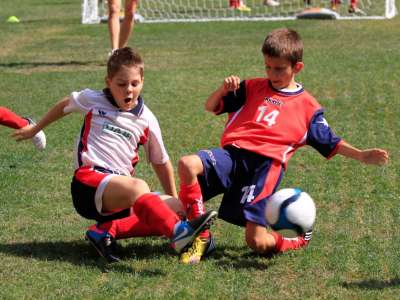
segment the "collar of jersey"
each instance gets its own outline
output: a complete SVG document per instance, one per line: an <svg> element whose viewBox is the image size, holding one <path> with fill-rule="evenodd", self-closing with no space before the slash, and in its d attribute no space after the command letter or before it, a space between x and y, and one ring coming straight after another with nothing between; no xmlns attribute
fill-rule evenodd
<svg viewBox="0 0 400 300"><path fill-rule="evenodd" d="M144 102L141 96L139 95L137 104L134 108L129 111L127 111L139 117L143 110ZM114 107L119 108L109 88L106 88L102 90L106 98Z"/></svg>
<svg viewBox="0 0 400 300"><path fill-rule="evenodd" d="M276 89L272 86L272 84L270 80L268 80L268 84L271 89L276 92L282 95L291 96L301 94L304 90L302 86L303 85L297 84L298 88L294 90L284 89L280 90Z"/></svg>

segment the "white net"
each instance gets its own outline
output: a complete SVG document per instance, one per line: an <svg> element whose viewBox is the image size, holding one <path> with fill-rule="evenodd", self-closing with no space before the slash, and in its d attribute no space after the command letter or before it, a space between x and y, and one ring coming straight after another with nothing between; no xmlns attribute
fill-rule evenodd
<svg viewBox="0 0 400 300"><path fill-rule="evenodd" d="M301 12L305 9L315 7L327 9L332 9L333 7L331 0L139 0L138 14L137 18L144 22L188 22L222 20L275 20L294 19ZM383 18L393 18L396 14L395 0L358 0L355 12L350 9L350 0L332 0L338 3L334 7L339 19L364 18L378 19ZM97 2L97 16L103 20L107 20L107 7L106 0L84 0L84 3ZM94 18L97 23L99 18ZM82 19L82 23L91 23L86 22Z"/></svg>

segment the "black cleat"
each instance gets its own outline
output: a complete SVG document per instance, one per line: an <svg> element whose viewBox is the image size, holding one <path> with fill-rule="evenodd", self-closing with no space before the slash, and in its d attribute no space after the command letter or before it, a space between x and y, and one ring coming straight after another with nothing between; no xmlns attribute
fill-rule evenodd
<svg viewBox="0 0 400 300"><path fill-rule="evenodd" d="M119 262L121 259L117 256L115 255L116 245L115 239L107 232L106 231L102 232L97 231L93 230L88 230L86 233L86 238L90 243L102 257L104 257L107 261L109 263Z"/></svg>

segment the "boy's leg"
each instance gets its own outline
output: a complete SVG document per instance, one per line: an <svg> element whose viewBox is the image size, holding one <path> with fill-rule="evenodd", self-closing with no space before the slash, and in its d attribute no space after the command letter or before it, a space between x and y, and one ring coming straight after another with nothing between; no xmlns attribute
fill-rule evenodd
<svg viewBox="0 0 400 300"><path fill-rule="evenodd" d="M204 169L201 159L196 155L189 155L181 158L178 165L178 171L180 182L179 198L182 202L185 209L187 213L187 218L190 220L194 218L198 217L205 213L205 208L202 194L200 185L197 179L197 176L203 173ZM209 236L209 232L206 230L199 235L206 240Z"/></svg>
<svg viewBox="0 0 400 300"><path fill-rule="evenodd" d="M229 175L232 170L232 162L229 153L223 149L217 148L215 149L199 151L198 155L190 155L181 158L178 165L178 170L180 181L180 186L179 197L187 211L189 219L196 217L204 213L205 209L203 199L202 191L206 193L205 198L206 200L224 192L229 184ZM186 252L181 255L180 261L183 263L198 263L204 255L210 254L215 248L214 241L211 235L207 230L200 234L200 238L196 239L193 244Z"/></svg>
<svg viewBox="0 0 400 300"><path fill-rule="evenodd" d="M14 129L19 129L25 127L29 124L28 120L21 117L5 107L0 107L0 124Z"/></svg>
<svg viewBox="0 0 400 300"><path fill-rule="evenodd" d="M171 246L179 253L183 251L186 247L190 245L199 234L200 232L209 227L213 219L215 219L217 214L215 211L210 211L190 221L181 221L177 214L170 209L167 204L163 202L159 196L150 193L143 195L134 202L134 210L140 220L149 226L157 225L156 228L166 236L171 239Z"/></svg>
<svg viewBox="0 0 400 300"><path fill-rule="evenodd" d="M296 250L307 246L311 238L311 232L304 235L293 238L286 238L282 236L276 232L268 232L266 228L257 224L250 222L248 222L246 226L246 241L248 246L252 249L258 253L262 254L275 253L282 253L291 250Z"/></svg>
<svg viewBox="0 0 400 300"><path fill-rule="evenodd" d="M108 26L109 34L111 45L111 51L112 51L119 48L120 26L120 22L119 18L120 16L121 0L108 0L108 9L109 13L108 20Z"/></svg>
<svg viewBox="0 0 400 300"><path fill-rule="evenodd" d="M125 0L124 18L121 25L119 41L119 48L121 48L127 46L129 38L130 37L133 30L134 24L134 17L137 7L137 0Z"/></svg>
<svg viewBox="0 0 400 300"><path fill-rule="evenodd" d="M293 238L287 238L280 235L279 233L275 232L270 232L270 234L274 237L276 245L275 246L274 252L277 253L282 253L291 250L295 250L307 247L312 237L312 231L309 231L303 235Z"/></svg>

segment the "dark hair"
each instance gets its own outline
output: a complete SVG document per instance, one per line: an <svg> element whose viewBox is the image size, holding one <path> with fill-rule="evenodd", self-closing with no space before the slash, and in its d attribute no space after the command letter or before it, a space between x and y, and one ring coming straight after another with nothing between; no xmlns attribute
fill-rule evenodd
<svg viewBox="0 0 400 300"><path fill-rule="evenodd" d="M288 59L293 65L297 63L302 61L303 51L303 43L300 36L296 31L286 28L282 28L271 31L267 36L262 46L262 54L272 57L279 57Z"/></svg>
<svg viewBox="0 0 400 300"><path fill-rule="evenodd" d="M129 47L123 47L125 48L116 49L113 53L109 58L107 64L107 74L108 78L112 78L121 68L123 66L133 66L138 68L142 78L144 74L144 63L142 57L136 51Z"/></svg>

